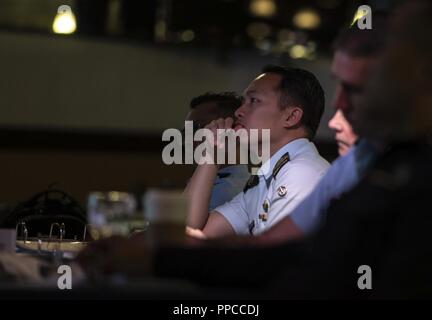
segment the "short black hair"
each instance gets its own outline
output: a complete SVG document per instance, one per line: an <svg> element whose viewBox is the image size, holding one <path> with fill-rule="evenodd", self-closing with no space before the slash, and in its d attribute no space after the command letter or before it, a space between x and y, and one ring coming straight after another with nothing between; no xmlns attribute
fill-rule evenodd
<svg viewBox="0 0 432 320"><path fill-rule="evenodd" d="M388 33L389 16L388 12L382 11L373 12L372 20L373 24L373 29L359 29L355 24L351 26L346 26L342 28L333 43L333 51L342 51L353 57L366 57L375 56L382 52L385 46Z"/></svg>
<svg viewBox="0 0 432 320"><path fill-rule="evenodd" d="M306 70L298 68L293 68L274 65L267 65L262 70L263 73L273 73L281 76L281 80L278 88L281 92L281 95L279 103L280 108L285 108L291 105L296 105L303 110L303 115L300 123L305 127L308 132L309 140L314 138L322 117L324 111L325 101L325 97L324 92L317 78L310 72Z"/></svg>
<svg viewBox="0 0 432 320"><path fill-rule="evenodd" d="M199 105L205 103L216 103L220 110L220 116L223 117L234 116L234 112L241 106L243 102L243 98L236 93L226 91L228 92L213 93L215 92L208 92L193 98L190 103L190 109L195 109Z"/></svg>

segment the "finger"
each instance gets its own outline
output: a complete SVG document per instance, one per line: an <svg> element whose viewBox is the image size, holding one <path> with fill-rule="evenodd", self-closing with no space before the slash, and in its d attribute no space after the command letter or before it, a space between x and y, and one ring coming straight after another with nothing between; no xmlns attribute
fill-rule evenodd
<svg viewBox="0 0 432 320"><path fill-rule="evenodd" d="M216 120L216 124L218 129L225 129L225 120L226 119L220 118Z"/></svg>
<svg viewBox="0 0 432 320"><path fill-rule="evenodd" d="M205 128L213 131L216 130L217 127L216 120L214 120L212 121L205 126Z"/></svg>
<svg viewBox="0 0 432 320"><path fill-rule="evenodd" d="M230 117L229 117L225 119L225 128L228 129L232 128L234 123L234 119Z"/></svg>

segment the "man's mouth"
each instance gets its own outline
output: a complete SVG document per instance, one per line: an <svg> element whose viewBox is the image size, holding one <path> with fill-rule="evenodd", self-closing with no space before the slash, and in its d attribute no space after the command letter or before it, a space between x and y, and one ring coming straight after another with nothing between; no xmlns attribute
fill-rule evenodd
<svg viewBox="0 0 432 320"><path fill-rule="evenodd" d="M242 123L235 121L237 122L235 122L233 127L234 131L236 131L240 129L245 129L245 127Z"/></svg>
<svg viewBox="0 0 432 320"><path fill-rule="evenodd" d="M348 146L351 146L347 143L345 141L336 139L336 143L340 146L350 147Z"/></svg>

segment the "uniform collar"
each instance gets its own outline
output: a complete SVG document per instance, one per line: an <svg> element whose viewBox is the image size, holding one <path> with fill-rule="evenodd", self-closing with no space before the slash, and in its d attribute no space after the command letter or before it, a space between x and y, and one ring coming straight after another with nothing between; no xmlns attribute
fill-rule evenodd
<svg viewBox="0 0 432 320"><path fill-rule="evenodd" d="M282 156L283 157L287 152L292 160L298 152L304 147L310 143L309 139L303 138L298 138L288 143L282 147L261 166L257 173L258 176L263 177L267 180L271 179L272 177L273 170L276 164Z"/></svg>

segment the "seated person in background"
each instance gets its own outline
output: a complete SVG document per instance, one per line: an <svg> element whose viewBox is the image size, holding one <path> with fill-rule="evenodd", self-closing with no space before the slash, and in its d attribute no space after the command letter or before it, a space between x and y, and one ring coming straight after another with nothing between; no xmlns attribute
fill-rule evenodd
<svg viewBox="0 0 432 320"><path fill-rule="evenodd" d="M235 111L236 120L229 118L212 121L207 127L216 135L217 129L245 129L250 139L250 129L259 129L258 142L262 144L262 129L270 129L270 159L261 167L270 168L267 172L258 171L248 183L243 191L230 201L208 212L208 202L213 182L219 169L217 164L199 164L187 187L186 192L190 205L188 214L187 225L192 228L201 230L206 237L213 238L234 235L258 235L275 224L288 214L310 193L329 167L328 162L320 156L315 146L311 141L314 137L324 110L324 93L319 82L312 73L302 69L268 66L245 90L243 105Z"/></svg>
<svg viewBox="0 0 432 320"><path fill-rule="evenodd" d="M192 99L190 103L190 110L187 115L185 121L192 121L193 125L194 131L207 125L212 121L221 118L234 117L234 111L242 105L242 98L233 92L229 92L213 93L209 92ZM208 210L210 211L222 204L229 201L243 189L250 176L247 165L243 164L227 164L221 165L213 182Z"/></svg>

